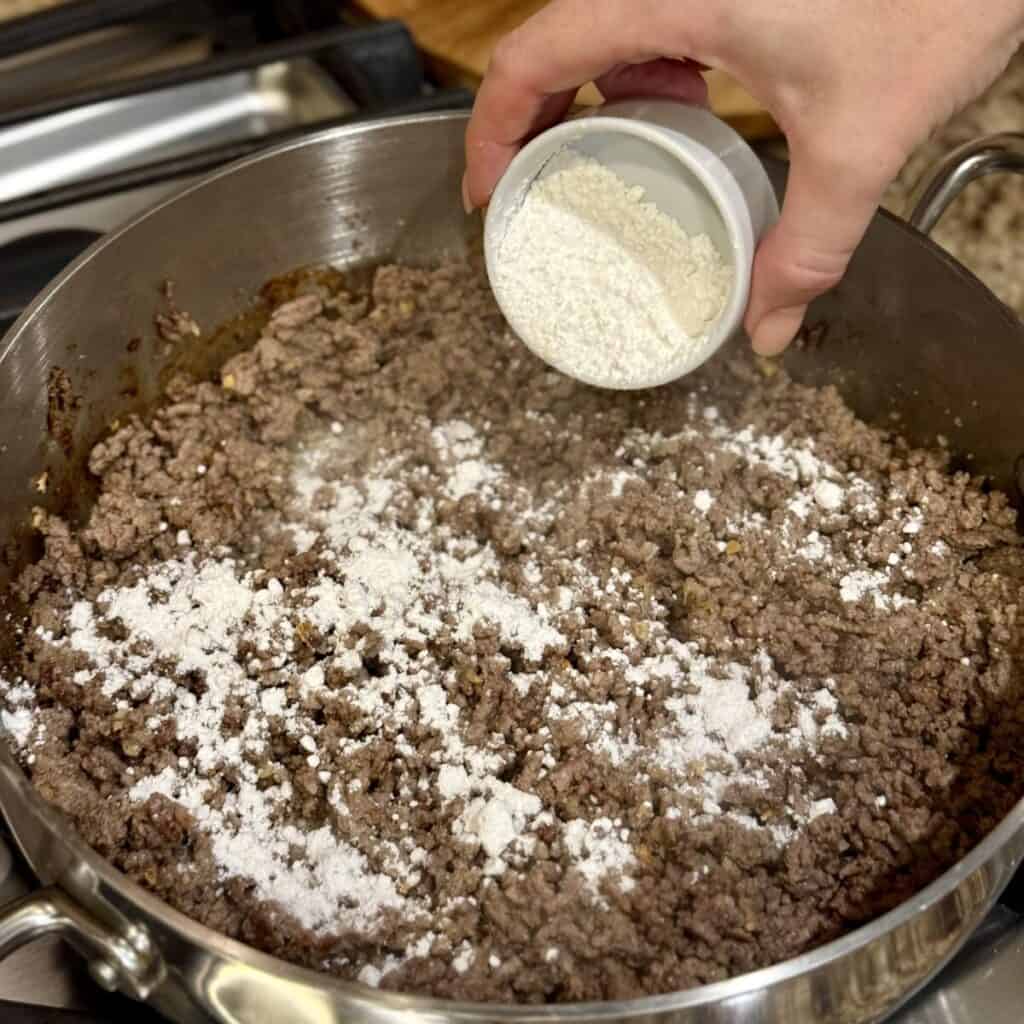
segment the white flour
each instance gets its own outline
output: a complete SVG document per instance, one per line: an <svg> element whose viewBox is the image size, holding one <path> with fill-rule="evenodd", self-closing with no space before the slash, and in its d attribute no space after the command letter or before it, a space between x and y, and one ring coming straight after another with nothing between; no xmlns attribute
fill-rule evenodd
<svg viewBox="0 0 1024 1024"><path fill-rule="evenodd" d="M500 244L493 283L507 316L538 355L566 374L602 387L638 387L658 381L683 355L702 345L725 304L734 274L707 235L689 236L679 223L645 200L642 188L630 186L609 169L593 159L580 158L544 176L529 189Z"/></svg>
<svg viewBox="0 0 1024 1024"><path fill-rule="evenodd" d="M338 829L362 794L362 781L323 771L321 759L355 756L379 743L408 758L427 735L434 739L424 768L407 776L401 798L423 800L446 817L451 834L491 879L529 864L540 834L554 825L563 869L577 872L598 904L608 879L627 892L638 869L630 831L606 818L560 820L538 789L505 781L515 755L478 734L472 741L455 671L441 666L431 652L450 637L469 643L481 630L517 652L518 667L507 676L514 693L542 698L538 783L560 770L553 729L572 722L593 754L637 777L667 784L666 819L689 816L697 825L722 817L784 845L835 805L801 772L790 779L787 801L768 824L734 806L735 786L763 789L769 781L757 758L771 748L812 760L822 742L848 735L830 679L790 681L763 651L731 661L673 637L666 610L627 570L613 569L601 580L570 550L558 586L545 584L543 545L519 563L530 599L509 589L496 551L445 526L438 504L472 494L486 502L515 501L527 544L541 545L552 520L572 496L565 488L541 498L516 488L507 469L489 460L483 436L469 424L458 420L424 427L433 446L441 500L419 497L400 523L395 508L411 501L422 466L381 454L357 483L332 480L330 458L355 442L338 435L302 455L293 474L289 530L300 550L316 554L319 570L299 587L183 545L176 558L150 567L138 581L73 605L63 635L46 638L86 655L90 666L75 676L80 685L99 677L108 696L156 706L151 725L172 721L178 739L191 741L196 754L136 783L129 797L142 802L155 792L186 806L209 837L222 876L248 878L261 898L282 900L305 926L327 935L344 928L368 932L390 911L412 921L429 921L448 911L420 887L428 854L408 837L392 840ZM927 526L925 512L831 466L810 444L727 426L712 407L696 410L710 466L721 461L727 472L768 474L785 484L780 521L755 512L727 520L713 485L681 492L726 558L732 545L776 543L782 557L813 561L841 604L863 601L884 615L910 601L899 590L914 543ZM257 772L262 753L282 730L318 775L333 817L308 829L284 822L297 793L287 777L270 785ZM661 451L699 434L688 426L674 437L627 431L610 465L566 486L625 499ZM805 528L850 513L867 522L889 521L905 539L886 570L868 570L834 550L827 533ZM639 738L617 699L594 700L587 687L594 672L620 677L632 698L663 692L659 728ZM626 640L594 644L575 666L565 666L568 627L601 605L627 626ZM30 689L8 684L2 724L22 749L39 742ZM322 698L343 699L363 717L351 736L329 738L309 710ZM327 655L311 668L295 667L303 630L310 625L330 641ZM369 984L429 946L429 934L364 969ZM238 783L218 807L208 800L227 771ZM226 738L222 725L231 705L244 711L242 729ZM260 686L253 663L280 669L281 685ZM378 672L367 674L362 655L366 636L373 635ZM114 619L138 642L128 645L108 638ZM454 966L473 963L474 948L452 950ZM198 696L182 678L198 672L207 683ZM802 526L801 543L789 539L789 524Z"/></svg>
<svg viewBox="0 0 1024 1024"><path fill-rule="evenodd" d="M733 455L749 465L790 481L794 489L786 504L789 515L805 524L812 517L825 522L838 515L852 515L856 521L874 526L887 522L896 525L903 536L914 538L926 524L924 510L909 503L906 496L894 491L885 496L860 476L843 473L816 453L813 439L790 441L780 435L756 434L752 428L733 429L721 422L716 407L707 405L700 414L707 425L700 430L689 426L672 436L630 431L619 453L627 460L661 447L671 449L675 442L701 440L713 462ZM842 602L851 604L869 600L879 612L897 611L915 603L915 599L899 591L900 583L913 581L913 573L902 562L916 551L910 540L902 542L899 552L888 555L888 568L880 570L864 569L862 560L839 562L833 555L831 540L815 529L804 535L799 545L793 541L789 523L784 521L772 539L779 548L780 564L791 557L823 565L823 575L833 583ZM739 542L745 537L761 545L772 530L763 516L755 512L726 523L727 532ZM692 497L693 505L704 515L710 514L717 498L709 490L699 489ZM948 548L940 543L929 550L938 557L948 553ZM613 478L612 494L624 489ZM719 552L728 550L727 541L718 541Z"/></svg>
<svg viewBox="0 0 1024 1024"><path fill-rule="evenodd" d="M599 884L608 873L614 871L622 875L620 885L623 891L630 891L634 884L627 872L634 861L633 851L629 843L629 830L617 826L606 817L592 822L576 819L566 822L563 832L565 845L594 895L600 900Z"/></svg>

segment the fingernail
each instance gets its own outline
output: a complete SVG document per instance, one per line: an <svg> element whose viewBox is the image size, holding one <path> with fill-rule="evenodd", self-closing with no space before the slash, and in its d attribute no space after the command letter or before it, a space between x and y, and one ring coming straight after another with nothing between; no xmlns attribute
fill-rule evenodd
<svg viewBox="0 0 1024 1024"><path fill-rule="evenodd" d="M791 342L802 325L806 308L801 306L775 310L763 317L753 332L752 343L754 351L763 356L774 356L782 352Z"/></svg>
<svg viewBox="0 0 1024 1024"><path fill-rule="evenodd" d="M467 175L463 174L461 189L464 210L467 215L472 214L475 208L470 198L468 180Z"/></svg>

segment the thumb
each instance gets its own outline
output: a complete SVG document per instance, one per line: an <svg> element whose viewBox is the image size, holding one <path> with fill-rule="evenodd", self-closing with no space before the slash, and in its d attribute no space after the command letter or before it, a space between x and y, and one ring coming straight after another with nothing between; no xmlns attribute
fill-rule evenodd
<svg viewBox="0 0 1024 1024"><path fill-rule="evenodd" d="M751 291L745 322L756 352L762 355L778 355L793 339L803 321L809 302L838 284L877 207L887 180L879 165L869 167L844 160L832 161L807 148L793 147L791 154L791 165L781 219L762 239L755 258Z"/></svg>

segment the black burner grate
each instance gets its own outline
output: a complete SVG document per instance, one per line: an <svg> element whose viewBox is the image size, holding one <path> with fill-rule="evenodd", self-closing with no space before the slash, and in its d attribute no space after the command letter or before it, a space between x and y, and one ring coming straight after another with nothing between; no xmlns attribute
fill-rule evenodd
<svg viewBox="0 0 1024 1024"><path fill-rule="evenodd" d="M167 27L211 40L209 57L177 67L75 88L41 98L4 103L0 85L0 130L103 103L181 87L300 58L314 60L337 84L355 109L347 114L239 140L192 149L186 152L0 202L0 225L154 185L188 179L302 134L372 118L469 107L472 97L467 90L441 88L428 77L423 60L408 30L399 21L352 25L339 18L338 4L284 0L263 3L199 2L172 3L167 0L80 0L0 25L0 59L77 39L96 31L122 25ZM60 231L27 235L0 247L0 332L7 329L33 297L96 237L96 233Z"/></svg>

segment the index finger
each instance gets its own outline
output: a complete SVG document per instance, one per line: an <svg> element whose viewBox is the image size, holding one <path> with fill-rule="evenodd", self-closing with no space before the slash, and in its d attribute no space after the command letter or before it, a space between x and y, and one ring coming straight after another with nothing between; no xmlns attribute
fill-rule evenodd
<svg viewBox="0 0 1024 1024"><path fill-rule="evenodd" d="M647 60L662 56L694 57L691 32L684 30L687 22L692 29L699 15L692 12L689 4L659 2L652 0L555 0L499 43L477 97L466 138L467 190L472 205L483 205L516 152L532 135L560 119L567 111L578 88L619 64Z"/></svg>

